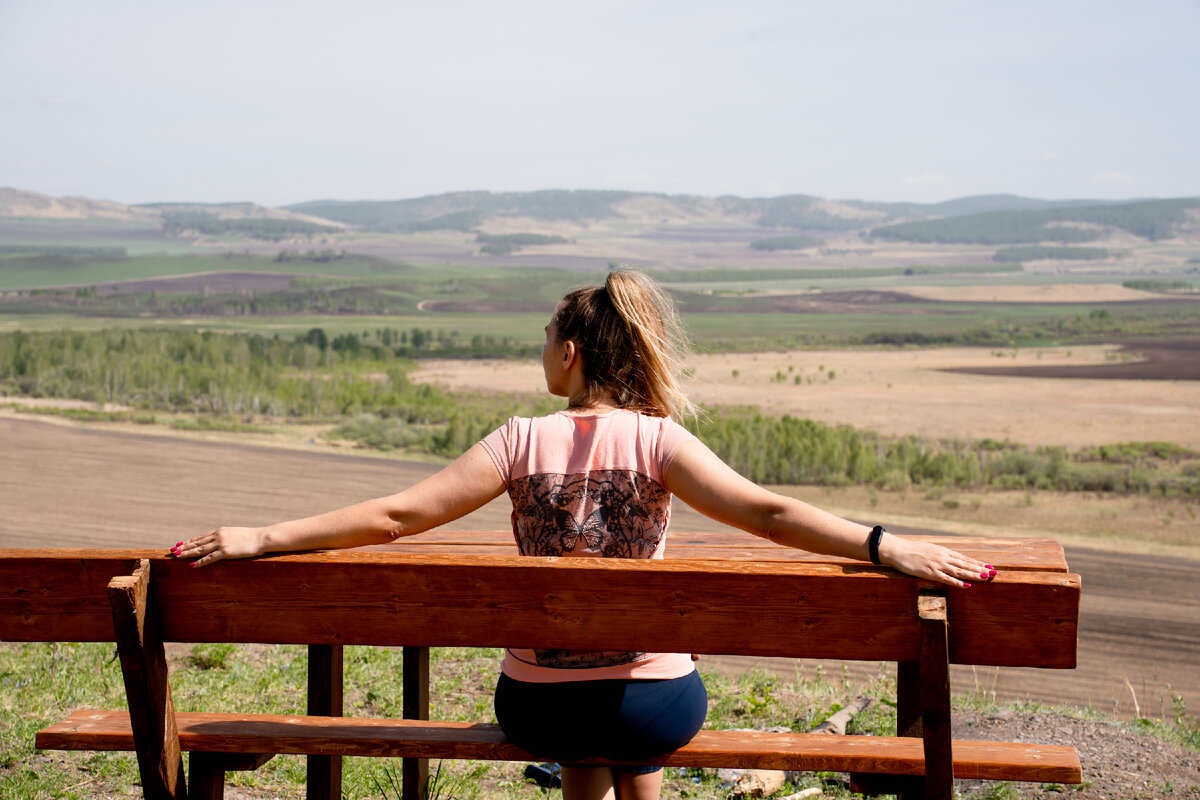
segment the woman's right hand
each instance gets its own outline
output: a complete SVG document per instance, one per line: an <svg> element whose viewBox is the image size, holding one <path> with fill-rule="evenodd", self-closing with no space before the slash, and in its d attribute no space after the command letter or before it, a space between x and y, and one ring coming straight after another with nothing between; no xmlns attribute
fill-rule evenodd
<svg viewBox="0 0 1200 800"><path fill-rule="evenodd" d="M236 559L252 557L263 554L263 528L237 527L222 527L215 530L182 542L171 548L172 555L181 559L192 559L190 566L195 567L206 566L223 559Z"/></svg>

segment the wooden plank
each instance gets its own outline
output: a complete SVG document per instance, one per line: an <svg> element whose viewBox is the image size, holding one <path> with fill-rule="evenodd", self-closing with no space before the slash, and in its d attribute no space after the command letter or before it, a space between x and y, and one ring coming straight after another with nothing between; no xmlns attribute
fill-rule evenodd
<svg viewBox="0 0 1200 800"><path fill-rule="evenodd" d="M111 604L111 613L126 692L132 732L145 798L149 800L185 800L187 793L185 776L168 677L168 671L157 609L149 600L151 567L149 561L142 561L132 575L115 577L108 584L107 591Z"/></svg>
<svg viewBox="0 0 1200 800"><path fill-rule="evenodd" d="M188 765L188 781L190 785L188 800L223 800L225 774L223 754L218 754L203 752L195 752L190 755Z"/></svg>
<svg viewBox="0 0 1200 800"><path fill-rule="evenodd" d="M922 590L918 597L918 611L920 619L921 652L920 661L920 683L922 714L922 733L926 767L924 796L930 800L954 800L954 777L952 749L947 610L945 592ZM909 800L910 792L906 791L902 800Z"/></svg>
<svg viewBox="0 0 1200 800"><path fill-rule="evenodd" d="M132 574L142 560L163 556L162 552L141 550L52 549L0 549L0 641L115 641L111 608L107 593L107 584L115 576Z"/></svg>
<svg viewBox="0 0 1200 800"><path fill-rule="evenodd" d="M524 558L516 556L466 556L330 551L226 562L199 571L167 556L153 559L157 596L164 613L164 635L169 641L334 644L559 647L582 649L645 649L647 631L653 631L655 648L663 651L912 662L918 658L916 592L934 585L869 565L853 564ZM1075 666L1080 583L1073 574L1009 571L992 581L949 593L951 662L980 665L1070 668ZM100 624L86 586L69 581L70 574L99 568L76 551L57 559L37 550L38 557L0 557L14 583L0 592L0 638L22 641L105 640L85 624ZM35 573L47 564L54 565L52 582ZM132 551L104 560L113 569ZM654 602L630 604L634 597L654 597Z"/></svg>
<svg viewBox="0 0 1200 800"><path fill-rule="evenodd" d="M225 773L229 771L251 771L255 770L273 758L275 754L263 753L216 753L197 751L189 755L188 766L189 800L221 800L224 796L224 783Z"/></svg>
<svg viewBox="0 0 1200 800"><path fill-rule="evenodd" d="M448 758L491 760L536 761L540 758L508 743L497 725L476 723L259 715L183 713L177 715L183 749L219 752L273 752L291 754L332 754L349 756ZM705 767L738 766L750 768L924 775L925 760L922 739L914 738L724 731L701 731L689 744L668 755L638 763ZM1076 750L1065 746L960 740L953 744L955 775L959 778L1079 783L1083 780ZM79 710L58 724L37 733L38 748L70 750L131 750L132 740L126 711Z"/></svg>
<svg viewBox="0 0 1200 800"><path fill-rule="evenodd" d="M699 533L671 531L665 553L667 559L782 561L799 561L819 563L863 563L847 558L817 554L782 546L745 532ZM930 535L910 535L903 538L936 543L950 547L1004 570L1069 572L1063 549L1055 540L1043 538L1009 538ZM424 553L451 552L487 554L515 553L514 539L510 531L462 531L438 529L385 545L379 545L362 549L383 552L405 552Z"/></svg>
<svg viewBox="0 0 1200 800"><path fill-rule="evenodd" d="M896 736L901 737L921 738L923 734L923 725L920 663L906 661L897 663L896 720ZM924 795L926 790L924 778L893 776L876 776L851 774L851 790L865 794L895 794L898 800L916 800Z"/></svg>
<svg viewBox="0 0 1200 800"><path fill-rule="evenodd" d="M339 645L310 645L308 649L308 690L307 707L308 715L334 717L343 716L343 670L344 658L343 647ZM311 756L306 760L307 800L338 800L342 795L342 759L336 756Z"/></svg>
<svg viewBox="0 0 1200 800"><path fill-rule="evenodd" d="M403 647L402 715L405 720L428 721L430 705L429 680L430 676L430 655L428 647ZM402 800L421 800L426 797L426 790L428 783L428 760L423 758L404 758L402 762Z"/></svg>

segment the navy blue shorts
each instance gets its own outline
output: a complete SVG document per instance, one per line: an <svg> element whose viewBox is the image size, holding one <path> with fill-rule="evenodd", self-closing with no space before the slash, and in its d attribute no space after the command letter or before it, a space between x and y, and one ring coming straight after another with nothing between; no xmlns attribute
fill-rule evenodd
<svg viewBox="0 0 1200 800"><path fill-rule="evenodd" d="M597 757L620 761L636 761L666 753L687 743L700 729L707 713L707 692L696 671L680 678L655 680L598 680L555 683L533 683L518 681L502 674L497 684L494 704L498 722L510 741L537 756L570 766L583 759ZM658 771L661 767L616 767L623 772L646 773Z"/></svg>

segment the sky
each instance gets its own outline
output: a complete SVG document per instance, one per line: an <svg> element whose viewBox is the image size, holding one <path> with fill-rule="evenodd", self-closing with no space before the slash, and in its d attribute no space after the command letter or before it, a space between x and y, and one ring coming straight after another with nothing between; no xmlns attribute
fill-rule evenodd
<svg viewBox="0 0 1200 800"><path fill-rule="evenodd" d="M977 194L1010 193L1045 199L1200 196L1200 3L1195 0L781 0L556 2L428 0L0 0L0 186L131 203L252 201L273 207L315 199L396 199L463 190L613 189L713 196L769 197L802 193L832 199L933 202Z"/></svg>

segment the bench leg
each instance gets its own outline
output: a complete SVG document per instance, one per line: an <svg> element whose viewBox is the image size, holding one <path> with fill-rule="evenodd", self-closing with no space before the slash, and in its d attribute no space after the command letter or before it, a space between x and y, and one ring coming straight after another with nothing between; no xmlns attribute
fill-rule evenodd
<svg viewBox="0 0 1200 800"><path fill-rule="evenodd" d="M924 743L925 779L893 776L851 775L853 790L863 794L896 794L899 800L953 800L953 777L948 642L948 624L945 595L940 592L922 589L918 598L920 647L919 662L899 662L897 668L897 736L922 738Z"/></svg>
<svg viewBox="0 0 1200 800"><path fill-rule="evenodd" d="M429 681L430 671L428 647L403 647L403 684L402 715L404 719L429 720ZM403 800L423 800L428 782L428 759L404 758L402 762L402 786Z"/></svg>
<svg viewBox="0 0 1200 800"><path fill-rule="evenodd" d="M224 800L224 784L225 770L224 765L220 762L218 754L194 752L189 756L189 800Z"/></svg>
<svg viewBox="0 0 1200 800"><path fill-rule="evenodd" d="M310 645L308 651L308 698L307 713L311 716L343 716L343 647L339 645ZM312 800L340 800L342 793L342 760L340 756L319 756L309 755L307 759L307 799Z"/></svg>
<svg viewBox="0 0 1200 800"><path fill-rule="evenodd" d="M114 577L108 584L107 591L112 611L115 632L144 796L148 800L185 800L187 791L162 637L155 606L150 602L150 561L143 559L131 575Z"/></svg>
<svg viewBox="0 0 1200 800"><path fill-rule="evenodd" d="M921 690L922 719L926 772L926 796L931 800L954 800L949 668L947 601L943 592L921 591L919 598L919 607L921 638Z"/></svg>
<svg viewBox="0 0 1200 800"><path fill-rule="evenodd" d="M274 757L273 754L248 754L193 752L189 755L188 773L189 791L188 800L223 800L224 780L226 771L253 771Z"/></svg>

